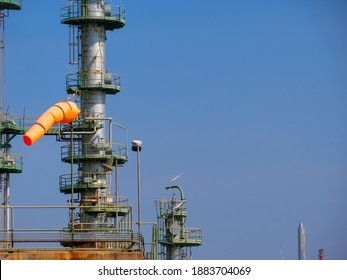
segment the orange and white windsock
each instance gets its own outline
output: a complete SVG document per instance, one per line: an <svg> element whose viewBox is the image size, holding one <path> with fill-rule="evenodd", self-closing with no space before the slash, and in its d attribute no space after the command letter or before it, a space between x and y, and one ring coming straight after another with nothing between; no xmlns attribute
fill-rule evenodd
<svg viewBox="0 0 347 280"><path fill-rule="evenodd" d="M62 122L68 124L75 120L80 112L80 110L74 102L68 101L60 101L51 107L44 113L40 117L32 127L24 134L23 139L24 143L28 146L30 146L34 143L46 133L52 125L57 124Z"/></svg>

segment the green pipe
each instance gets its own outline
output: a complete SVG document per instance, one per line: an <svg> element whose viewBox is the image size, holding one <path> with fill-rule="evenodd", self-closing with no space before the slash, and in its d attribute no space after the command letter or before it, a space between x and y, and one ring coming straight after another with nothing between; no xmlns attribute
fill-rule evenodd
<svg viewBox="0 0 347 280"><path fill-rule="evenodd" d="M182 188L179 186L169 186L165 188L167 189L171 189L175 188L179 190L180 192L182 202L184 199L184 194Z"/></svg>

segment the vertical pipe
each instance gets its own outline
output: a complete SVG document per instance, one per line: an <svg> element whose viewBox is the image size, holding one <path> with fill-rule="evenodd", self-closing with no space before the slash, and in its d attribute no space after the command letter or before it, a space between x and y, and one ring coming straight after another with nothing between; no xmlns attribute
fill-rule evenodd
<svg viewBox="0 0 347 280"><path fill-rule="evenodd" d="M1 75L0 79L1 84L0 93L0 105L1 119L3 116L4 109L5 89L5 62L4 47L5 49L4 42L4 27L5 21L4 19L5 15L3 10L0 10L0 20L1 28L0 33L1 31L0 37L1 43L0 41L1 57ZM2 174L0 175L1 183L3 186L3 205L5 206L3 210L3 215L4 225L3 225L5 232L8 230L8 210L6 207L8 204L8 194L7 194L9 186L8 185L8 175L10 174ZM3 140L5 140L6 142L6 140L1 134L1 145ZM6 157L6 153L1 156ZM5 149L5 153L6 151L8 149Z"/></svg>
<svg viewBox="0 0 347 280"><path fill-rule="evenodd" d="M71 204L71 222L72 238L72 242L74 238L74 228L75 230L74 221L74 187L73 168L73 158L74 154L73 149L73 127L71 123L70 125L70 148L71 166L71 179L70 177L71 183L71 198L70 196ZM73 241L72 243L72 248L73 246Z"/></svg>
<svg viewBox="0 0 347 280"><path fill-rule="evenodd" d="M6 180L5 178L6 199L6 204L5 202L6 210L6 230L9 230L10 226L9 225L10 221L9 217L9 213L10 215L8 207L10 206L10 176L7 172L5 175Z"/></svg>
<svg viewBox="0 0 347 280"><path fill-rule="evenodd" d="M0 80L1 78L0 97L0 112L2 113L4 112L5 104L4 105L5 101L5 50L4 52L5 46L4 42L5 40L4 38L5 34L5 30L4 24L5 26L5 19L4 21L5 15L3 10L0 10L0 23L1 27L0 32L0 38L1 62L1 75Z"/></svg>
<svg viewBox="0 0 347 280"><path fill-rule="evenodd" d="M7 193L6 178L6 174L4 174L4 185L3 196L4 214L3 212L4 216L4 223L3 227L6 233L7 227L7 207L6 209L7 203Z"/></svg>
<svg viewBox="0 0 347 280"><path fill-rule="evenodd" d="M4 229L7 240L9 240L10 232L10 211L9 207L10 203L10 194L9 179L10 177L8 173L4 174L4 217ZM10 244L8 241L6 244L7 249L10 245Z"/></svg>
<svg viewBox="0 0 347 280"><path fill-rule="evenodd" d="M137 146L137 181L138 189L137 187L138 193L138 224L139 242L140 250L142 250L142 244L140 239L141 235L141 210L140 202L141 204L140 195L140 177L141 173L140 168L140 148L141 147Z"/></svg>
<svg viewBox="0 0 347 280"><path fill-rule="evenodd" d="M4 195L4 206L8 207L10 204L10 175L11 174L8 173L4 174L4 178L5 182L4 187L5 190ZM8 230L9 230L9 209L7 208L5 208L5 229ZM6 157L6 160L9 160L10 154L10 148L6 147L4 156ZM8 133L5 137L5 143L8 143L9 141L9 137Z"/></svg>
<svg viewBox="0 0 347 280"><path fill-rule="evenodd" d="M11 213L10 211L11 215L11 234L12 232L11 239L11 245L13 249L14 246L14 236L13 238L14 232L14 221L15 223L14 218L15 218L14 215L14 211L15 209L11 207L10 209Z"/></svg>
<svg viewBox="0 0 347 280"><path fill-rule="evenodd" d="M119 192L118 179L118 162L116 158L115 163L115 191L116 207L116 214L115 225L116 231L118 228L118 214L119 208L118 209L119 204L118 206L119 197L118 197L119 195L118 190Z"/></svg>

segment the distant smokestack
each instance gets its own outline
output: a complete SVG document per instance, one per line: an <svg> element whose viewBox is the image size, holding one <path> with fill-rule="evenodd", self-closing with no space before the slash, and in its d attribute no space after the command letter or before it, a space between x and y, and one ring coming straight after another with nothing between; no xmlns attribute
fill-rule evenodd
<svg viewBox="0 0 347 280"><path fill-rule="evenodd" d="M325 259L324 250L325 249L319 249L319 256L318 254L319 260L324 260Z"/></svg>
<svg viewBox="0 0 347 280"><path fill-rule="evenodd" d="M303 224L304 223L300 223L299 225L298 232L298 259L301 260L305 260L306 258L305 240L305 230Z"/></svg>

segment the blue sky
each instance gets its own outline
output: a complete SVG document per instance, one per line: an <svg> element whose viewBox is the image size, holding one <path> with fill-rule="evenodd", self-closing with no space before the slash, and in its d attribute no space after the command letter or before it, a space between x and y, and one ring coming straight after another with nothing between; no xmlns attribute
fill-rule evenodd
<svg viewBox="0 0 347 280"><path fill-rule="evenodd" d="M281 259L297 259L297 229L300 222L305 225L307 259L317 259L318 249L324 248L327 259L347 259L347 171L347 94L347 3L342 0L324 0L258 1L250 0L124 1L127 23L125 29L107 33L106 56L107 70L121 74L122 90L117 96L107 96L107 113L118 123L128 127L129 140L140 139L144 142L141 155L142 173L142 220L154 221L156 215L153 200L161 198L170 179L183 172L182 177L175 182L183 187L188 203L189 218L186 225L203 228L204 245L194 250L194 259ZM23 11L12 12L6 22L6 94L10 112L38 116L54 103L67 97L65 90L65 74L76 71L68 62L68 27L60 24L59 11L68 1L23 1ZM60 143L48 136L29 147L24 146L20 136L14 140L12 152L22 154L24 158L24 174L12 176L11 200L13 205L65 205L67 197L58 192L59 176L69 172L69 166L60 162ZM130 152L129 162L120 171L120 193L136 206L136 157ZM66 226L67 217L42 215L41 219L53 225ZM116 135L121 141L124 135Z"/></svg>

